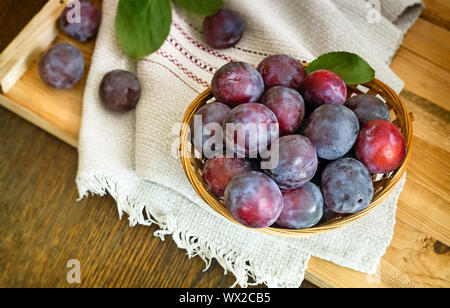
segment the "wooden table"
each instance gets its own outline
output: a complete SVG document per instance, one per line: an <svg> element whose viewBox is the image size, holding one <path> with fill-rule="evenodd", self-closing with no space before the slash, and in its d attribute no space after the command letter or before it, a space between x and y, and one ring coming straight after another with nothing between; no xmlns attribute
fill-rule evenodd
<svg viewBox="0 0 450 308"><path fill-rule="evenodd" d="M58 93L50 90L43 90L36 78L36 64L31 68L6 95L0 95L0 104L66 142L62 142L4 109L0 108L0 205L3 221L0 227L0 287L66 287L71 286L94 287L227 287L234 283L233 275L223 275L223 270L215 261L207 272L203 272L204 264L199 258L190 259L170 240L163 242L152 236L157 227L142 227L130 228L126 220L118 220L114 201L109 197L95 197L75 203L78 196L74 182L77 168L77 151L66 143L76 146L80 119L82 84L66 93L72 100L49 106L36 106L32 102ZM449 1L425 0L427 7L417 23L406 36L402 46L392 62L392 69L407 83L401 97L415 117L414 128L414 146L406 186L399 200L394 239L381 263L379 276L371 277L316 258L310 261L306 278L315 285L322 287L450 287L450 203L450 139L450 5ZM24 25L37 11L38 6L21 7L23 14L16 16L5 12L13 12L14 0L4 0L0 6L0 25ZM81 285L69 285L66 280L66 265L69 259L78 259L81 263L82 281ZM0 26L0 42L14 38ZM94 44L86 44L82 47L86 58L90 56ZM47 107L55 111L50 116L43 112ZM41 89L32 92L35 99L27 99L33 89ZM10 26L9 33L21 28ZM312 287L311 283L304 282L304 287ZM68 40L63 35L56 40Z"/></svg>

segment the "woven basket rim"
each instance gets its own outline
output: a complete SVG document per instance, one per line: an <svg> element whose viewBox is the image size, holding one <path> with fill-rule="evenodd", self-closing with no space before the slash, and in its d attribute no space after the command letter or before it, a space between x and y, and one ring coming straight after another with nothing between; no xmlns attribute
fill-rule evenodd
<svg viewBox="0 0 450 308"><path fill-rule="evenodd" d="M406 107L398 95L388 85L377 79L374 80L364 85L373 87L383 91L383 94L393 98L396 102L388 102L395 104L398 108L396 116L405 122L402 133L405 138L407 146L407 154L401 166L391 174L387 184L380 193L376 194L368 207L362 211L312 228L304 229L289 229L269 227L261 229L253 229L245 226L238 222L218 199L207 189L200 176L193 171L190 154L193 149L188 149L189 140L188 140L190 124L193 116L198 109L191 106L203 104L207 101L212 98L212 91L211 86L207 89L196 98L190 105L184 116L182 128L180 132L180 144L179 153L185 173L189 181L200 197L214 210L234 223L248 229L267 234L284 237L304 237L322 233L338 229L360 219L370 213L382 203L391 193L406 171L407 166L409 162L413 138L412 118L408 113ZM354 86L347 87L354 90Z"/></svg>

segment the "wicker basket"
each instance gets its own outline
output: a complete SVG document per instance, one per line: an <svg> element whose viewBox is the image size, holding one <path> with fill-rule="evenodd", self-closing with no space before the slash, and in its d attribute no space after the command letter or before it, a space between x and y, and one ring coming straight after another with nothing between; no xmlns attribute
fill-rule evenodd
<svg viewBox="0 0 450 308"><path fill-rule="evenodd" d="M408 152L402 165L395 171L388 174L380 175L373 175L374 195L372 202L366 209L358 213L350 215L339 215L324 224L312 228L296 230L270 227L256 230L266 234L284 237L305 237L337 229L357 220L363 217L372 211L385 200L392 191L405 172L410 157L412 142L412 126L413 116L407 112L406 108L398 96L392 89L382 82L376 79L371 82L362 86L348 86L348 95L366 93L380 96L385 100L387 105L391 112L391 117L394 124L400 129L406 140ZM210 87L193 101L187 110L183 120L183 126L181 130L181 136L180 155L185 172L192 186L203 199L213 209L231 221L244 227L235 219L231 215L224 205L223 201L213 195L207 187L202 178L202 171L205 160L194 158L194 149L189 139L189 128L195 114L204 105L213 97Z"/></svg>

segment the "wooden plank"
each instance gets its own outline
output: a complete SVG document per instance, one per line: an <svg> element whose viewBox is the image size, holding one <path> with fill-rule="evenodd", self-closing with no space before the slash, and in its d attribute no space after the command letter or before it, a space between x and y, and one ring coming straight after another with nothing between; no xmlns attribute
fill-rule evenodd
<svg viewBox="0 0 450 308"><path fill-rule="evenodd" d="M2 0L0 14L0 55L9 43L13 41L28 23L42 8L48 0L19 1L17 0Z"/></svg>
<svg viewBox="0 0 450 308"><path fill-rule="evenodd" d="M427 100L432 102L445 109L450 111L450 100L448 96L450 92L450 31L442 28L420 18L407 34L400 49L393 59L391 67L398 76L405 81L405 86L407 90Z"/></svg>
<svg viewBox="0 0 450 308"><path fill-rule="evenodd" d="M347 288L351 287L374 288L435 287L450 287L450 268L448 265L450 261L450 251L440 255L434 251L434 247L437 241L428 235L419 231L418 230L399 220L395 227L393 240L381 262L378 273L374 275L368 275L346 268L337 266L330 262L316 258L312 258L308 266L308 270L307 279L313 283L321 287L342 287Z"/></svg>
<svg viewBox="0 0 450 308"><path fill-rule="evenodd" d="M421 18L422 18L432 23L445 29L450 30L450 1L444 0L421 0L425 3L425 7L422 13Z"/></svg>
<svg viewBox="0 0 450 308"><path fill-rule="evenodd" d="M318 258L312 257L308 265L307 272L305 278L312 283L320 287L327 288L395 288L428 287L450 287L450 253L438 254L434 252L434 247L440 243L431 236L422 232L406 223L400 218L402 215L399 211L397 214L397 222L394 232L394 237L384 257L382 258L378 272L374 275L369 275L336 265L332 263Z"/></svg>
<svg viewBox="0 0 450 308"><path fill-rule="evenodd" d="M179 249L174 241L168 239L164 242L151 235L159 228L140 226L131 229L127 219L119 220L115 203L111 197L93 197L77 203L78 194L74 181L77 170L77 151L6 111L0 107L0 209L2 220L0 227L1 238L0 269L0 287L136 287L140 288L155 287L200 287L229 287L236 281L232 274L225 275L222 268L215 261L208 272L204 273L205 263L199 258L188 259L185 252ZM66 279L68 269L66 265L69 259L78 259L81 263L81 285L69 285Z"/></svg>
<svg viewBox="0 0 450 308"><path fill-rule="evenodd" d="M405 287L429 287L450 288L450 250L443 253L435 249L440 243L434 238L400 221L395 226L395 235L391 244L388 248L381 264L381 269L382 277L393 279L404 284ZM393 266L394 271L388 267ZM397 217L402 214L398 212Z"/></svg>
<svg viewBox="0 0 450 308"><path fill-rule="evenodd" d="M58 28L56 22L66 4L67 0L50 0L42 9L21 32L15 40L4 50L0 56L0 92L7 93L17 81L27 70L33 61L48 47L58 34Z"/></svg>
<svg viewBox="0 0 450 308"><path fill-rule="evenodd" d="M441 150L416 137L414 141L415 148L413 150L411 159L414 163L409 165L407 180L403 194L398 203L398 212L400 219L450 246L450 196L448 188L450 185L450 156L448 152Z"/></svg>
<svg viewBox="0 0 450 308"><path fill-rule="evenodd" d="M63 288L68 287L129 287L146 288L150 287L199 288L228 288L235 282L235 278L230 272L226 275L217 262L213 262L207 272L203 272L205 264L201 258L188 259L184 250L179 249L174 241L170 240L163 241L151 235L158 230L157 226L138 226L130 229L128 219L119 220L115 203L111 197L93 197L76 203L78 194L74 181L77 170L77 151L0 107L0 209L2 216L1 233L0 287L14 288L39 287ZM81 284L69 285L65 277L69 270L66 266L69 259L78 259L81 263ZM312 287L306 281L301 287Z"/></svg>
<svg viewBox="0 0 450 308"><path fill-rule="evenodd" d="M74 133L69 129L65 131L62 127L57 127L51 123L44 117L43 117L37 113L32 112L30 109L25 108L19 104L9 99L4 95L0 95L0 106L2 106L13 112L31 123L32 123L63 141L74 147L78 147L78 138L74 137Z"/></svg>
<svg viewBox="0 0 450 308"><path fill-rule="evenodd" d="M415 163L408 165L408 179L402 197L399 201L398 211L402 220L450 246L450 239L450 192L448 188L450 184L450 137L450 112L405 90L401 96L409 111L415 115L414 128L414 146L411 160Z"/></svg>
<svg viewBox="0 0 450 308"><path fill-rule="evenodd" d="M448 93L450 93L450 72L447 70L433 63L419 55L412 52L403 47L401 47L393 59L391 66L392 70L405 82L405 89L417 95L426 99L447 110L450 110L450 101Z"/></svg>
<svg viewBox="0 0 450 308"><path fill-rule="evenodd" d="M404 38L402 47L413 53L418 55L437 65L446 70L449 70L450 66L450 31L435 25L423 19L419 19L415 25L410 30Z"/></svg>
<svg viewBox="0 0 450 308"><path fill-rule="evenodd" d="M449 167L447 163L449 159L450 142L448 137L450 133L450 100L446 93L450 93L449 71L450 65L450 54L449 50L450 32L425 20L420 19L405 37L403 44L393 61L392 68L405 82L407 90L401 95L409 111L414 113L416 120L414 124L415 147L412 160L421 163L410 164L408 171L409 175L405 190L405 197L400 199L398 209L402 220L415 227L434 236L444 242L449 244L449 220L450 202L448 188L450 184ZM431 3L435 9L439 3Z"/></svg>
<svg viewBox="0 0 450 308"><path fill-rule="evenodd" d="M94 48L95 42L80 43L73 40L63 34L59 35L52 45L62 42L68 42L78 47L83 54L85 59L86 67L83 79L75 87L65 90L57 90L43 83L38 74L37 62L35 61L24 75L8 93L0 96L0 104L5 107L13 111L20 110L20 114L48 132L62 138L62 140L71 145L76 146L78 142L78 138L79 128L81 124L81 113L83 94L89 68L91 56ZM10 102L14 102L15 106L11 106ZM32 97L29 93L33 93Z"/></svg>
<svg viewBox="0 0 450 308"><path fill-rule="evenodd" d="M414 44L423 39L424 30L417 28L394 59L392 68L405 80L408 91L401 95L408 107L417 117L414 124L416 144L408 173L408 181L400 199L394 238L391 246L382 260L380 270L380 279L347 269L317 258L312 258L307 271L306 278L317 285L324 287L363 287L448 286L449 278L449 254L435 256L432 252L433 243L439 240L448 244L449 199L448 192L448 150L449 122L448 118L449 102L448 98L449 86L448 58L443 54L444 49L433 50L435 42L424 42L419 52L413 52ZM81 83L71 90L58 91L44 85L37 75L36 63L34 63L7 95L0 96L0 104L10 109L72 145L76 145L81 116L82 96L86 75ZM86 44L79 44L60 34L57 41L69 41L81 49L88 63L94 46L93 42ZM428 24L429 19L418 24L432 29L435 40L442 43L441 32Z"/></svg>
<svg viewBox="0 0 450 308"><path fill-rule="evenodd" d="M406 105L408 111L413 113L415 117L413 124L414 130L414 135L419 138L431 142L433 146L439 147L441 150L449 151L450 147L450 112L423 98L416 95L410 91L404 90L400 95L401 98Z"/></svg>

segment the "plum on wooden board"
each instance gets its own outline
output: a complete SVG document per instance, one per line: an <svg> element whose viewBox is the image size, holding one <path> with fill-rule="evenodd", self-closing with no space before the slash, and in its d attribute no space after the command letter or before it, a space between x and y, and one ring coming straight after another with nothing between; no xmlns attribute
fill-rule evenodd
<svg viewBox="0 0 450 308"><path fill-rule="evenodd" d="M65 43L61 43L53 47L43 55L38 64L38 68L40 76L45 83L57 89L67 89L72 87L78 83L82 79L85 65L84 59L82 54L75 46Z"/></svg>
<svg viewBox="0 0 450 308"><path fill-rule="evenodd" d="M93 3L87 0L78 0L79 6L74 2L70 1L69 4L63 12L60 18L60 26L63 32L78 41L85 42L95 37L99 29L101 22L101 12ZM77 11L78 10L79 14L77 17ZM74 6L70 3L75 3Z"/></svg>

